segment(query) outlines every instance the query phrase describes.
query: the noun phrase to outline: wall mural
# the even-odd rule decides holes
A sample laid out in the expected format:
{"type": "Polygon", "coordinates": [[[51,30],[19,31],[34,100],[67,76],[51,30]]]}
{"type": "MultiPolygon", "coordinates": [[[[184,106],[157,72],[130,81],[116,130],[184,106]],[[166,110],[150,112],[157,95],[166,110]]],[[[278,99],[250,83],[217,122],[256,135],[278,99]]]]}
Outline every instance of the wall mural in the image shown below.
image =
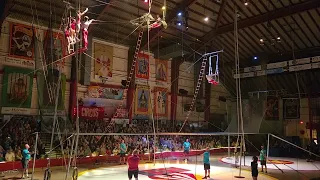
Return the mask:
{"type": "Polygon", "coordinates": [[[88,97],[91,98],[100,98],[109,99],[122,100],[120,99],[125,98],[124,95],[124,89],[110,88],[103,87],[97,86],[89,86],[88,89],[88,97]]]}
{"type": "Polygon", "coordinates": [[[34,34],[33,30],[31,26],[24,25],[20,24],[12,23],[10,25],[10,47],[9,56],[19,58],[31,60],[33,60],[34,54],[34,34]]]}
{"type": "Polygon", "coordinates": [[[156,69],[155,73],[156,75],[156,80],[159,81],[167,82],[168,80],[168,61],[164,60],[161,60],[155,59],[155,63],[156,69]]]}
{"type": "Polygon", "coordinates": [[[155,105],[155,116],[160,116],[167,117],[168,113],[168,98],[167,89],[156,87],[154,89],[155,97],[154,95],[155,99],[154,97],[155,105]]]}
{"type": "Polygon", "coordinates": [[[4,69],[3,83],[2,90],[2,102],[1,102],[3,107],[9,107],[30,108],[31,106],[32,91],[33,81],[33,75],[32,70],[19,68],[5,66],[4,69]]]}
{"type": "Polygon", "coordinates": [[[108,45],[103,44],[96,42],[93,43],[94,53],[94,59],[95,57],[94,66],[94,72],[95,78],[110,78],[112,77],[113,63],[113,47],[108,45]]]}
{"type": "Polygon", "coordinates": [[[138,56],[136,63],[136,78],[147,79],[149,79],[149,55],[141,53],[139,53],[138,56]]]}
{"type": "Polygon", "coordinates": [[[150,99],[149,87],[147,86],[138,86],[136,87],[135,104],[135,113],[138,114],[147,115],[149,112],[149,105],[150,99]]]}

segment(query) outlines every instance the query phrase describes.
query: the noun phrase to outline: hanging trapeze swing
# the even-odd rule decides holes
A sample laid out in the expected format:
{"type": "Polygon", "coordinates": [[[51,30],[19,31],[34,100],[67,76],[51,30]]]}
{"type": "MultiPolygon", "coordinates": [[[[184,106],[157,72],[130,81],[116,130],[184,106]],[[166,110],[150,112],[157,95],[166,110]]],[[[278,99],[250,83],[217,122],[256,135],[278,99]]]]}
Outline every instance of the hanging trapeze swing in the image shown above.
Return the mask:
{"type": "Polygon", "coordinates": [[[206,75],[206,77],[208,81],[208,83],[210,83],[214,85],[218,85],[219,83],[219,56],[220,55],[217,54],[209,56],[209,68],[208,75],[206,75]],[[213,74],[213,62],[212,62],[215,57],[215,70],[213,74]]]}

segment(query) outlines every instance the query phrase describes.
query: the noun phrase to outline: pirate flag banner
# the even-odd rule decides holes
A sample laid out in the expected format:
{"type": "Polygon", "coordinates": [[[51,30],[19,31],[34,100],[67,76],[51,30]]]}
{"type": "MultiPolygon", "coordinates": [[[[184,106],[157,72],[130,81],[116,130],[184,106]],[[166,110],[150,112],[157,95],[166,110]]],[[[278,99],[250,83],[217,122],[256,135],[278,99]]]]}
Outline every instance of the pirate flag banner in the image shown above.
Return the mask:
{"type": "Polygon", "coordinates": [[[33,60],[34,54],[34,37],[33,39],[34,33],[32,27],[25,25],[13,23],[11,23],[10,26],[10,47],[9,56],[22,59],[33,60]]]}
{"type": "Polygon", "coordinates": [[[95,41],[93,45],[94,51],[93,49],[95,61],[94,62],[94,74],[95,79],[104,78],[104,79],[108,79],[112,78],[113,60],[113,47],[108,45],[96,42],[95,41]]]}
{"type": "MultiPolygon", "coordinates": [[[[1,100],[2,107],[13,107],[17,110],[20,108],[30,108],[31,106],[32,91],[33,81],[33,75],[32,70],[13,67],[5,66],[4,69],[3,81],[2,92],[2,102],[1,100]]],[[[15,112],[10,112],[13,113],[15,112]]]]}

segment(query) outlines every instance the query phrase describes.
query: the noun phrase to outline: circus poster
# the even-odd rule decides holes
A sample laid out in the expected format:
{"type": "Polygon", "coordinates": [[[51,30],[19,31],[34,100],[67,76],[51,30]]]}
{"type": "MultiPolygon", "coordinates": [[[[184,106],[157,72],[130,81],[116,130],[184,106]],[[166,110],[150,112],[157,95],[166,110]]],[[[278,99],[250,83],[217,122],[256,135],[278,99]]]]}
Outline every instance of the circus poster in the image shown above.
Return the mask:
{"type": "Polygon", "coordinates": [[[268,96],[267,99],[266,103],[265,120],[279,120],[279,98],[274,96],[268,96]]]}
{"type": "Polygon", "coordinates": [[[139,53],[138,56],[136,63],[136,78],[145,79],[149,79],[149,55],[141,53],[139,53]]]}
{"type": "Polygon", "coordinates": [[[66,49],[62,47],[65,47],[64,36],[63,34],[55,32],[53,32],[49,30],[48,30],[46,31],[45,32],[44,45],[45,53],[45,57],[47,65],[50,65],[52,68],[59,69],[59,65],[64,65],[65,61],[66,60],[62,59],[66,54],[66,49]],[[51,44],[52,42],[52,46],[51,44]]]}
{"type": "Polygon", "coordinates": [[[154,98],[155,104],[155,116],[158,116],[167,117],[168,113],[168,100],[167,89],[156,87],[155,86],[154,92],[155,94],[154,98]]]}
{"type": "Polygon", "coordinates": [[[94,74],[95,79],[104,78],[104,79],[108,79],[112,77],[113,63],[113,51],[114,51],[112,46],[96,42],[94,42],[93,45],[94,59],[95,57],[94,64],[94,74]]]}
{"type": "Polygon", "coordinates": [[[59,73],[58,71],[54,69],[49,69],[46,77],[46,81],[43,85],[43,99],[42,108],[46,109],[55,107],[56,99],[58,96],[58,108],[59,110],[64,109],[65,96],[66,86],[66,75],[61,73],[60,86],[58,86],[59,78],[59,73]],[[59,97],[57,94],[57,88],[59,88],[59,97]]]}
{"type": "Polygon", "coordinates": [[[283,106],[284,114],[283,112],[284,118],[285,119],[300,119],[300,100],[297,98],[292,98],[288,99],[283,99],[283,106]]]}
{"type": "Polygon", "coordinates": [[[1,102],[3,107],[31,108],[32,89],[33,85],[33,75],[32,70],[6,66],[5,68],[4,66],[3,84],[2,89],[2,102],[1,102]]]}
{"type": "Polygon", "coordinates": [[[135,113],[139,115],[147,115],[149,112],[149,105],[150,99],[149,87],[147,86],[137,86],[136,90],[135,101],[135,113]]]}
{"type": "Polygon", "coordinates": [[[95,98],[110,99],[121,100],[126,97],[125,96],[124,89],[112,88],[103,87],[97,86],[89,86],[88,89],[88,97],[91,98],[95,98]]]}
{"type": "Polygon", "coordinates": [[[157,81],[166,82],[168,81],[168,61],[156,59],[155,62],[156,69],[155,72],[156,79],[157,81]]]}
{"type": "Polygon", "coordinates": [[[34,35],[33,28],[30,26],[20,24],[12,23],[10,25],[10,47],[9,56],[22,59],[33,60],[34,56],[34,35]]]}

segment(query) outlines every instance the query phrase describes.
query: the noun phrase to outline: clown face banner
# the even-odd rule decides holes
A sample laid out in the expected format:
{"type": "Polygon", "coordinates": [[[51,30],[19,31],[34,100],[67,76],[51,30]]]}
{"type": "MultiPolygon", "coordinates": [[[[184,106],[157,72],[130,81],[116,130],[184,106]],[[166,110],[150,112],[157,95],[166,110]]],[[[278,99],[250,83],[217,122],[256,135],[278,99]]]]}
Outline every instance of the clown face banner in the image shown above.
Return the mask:
{"type": "Polygon", "coordinates": [[[33,60],[34,54],[34,33],[32,27],[24,25],[19,24],[11,23],[10,28],[10,47],[9,56],[19,58],[31,60],[33,60]]]}
{"type": "Polygon", "coordinates": [[[95,57],[94,66],[94,74],[96,78],[94,79],[103,78],[107,78],[107,79],[112,77],[113,56],[113,47],[105,44],[97,43],[99,42],[94,42],[93,46],[94,50],[94,59],[95,57]]]}

